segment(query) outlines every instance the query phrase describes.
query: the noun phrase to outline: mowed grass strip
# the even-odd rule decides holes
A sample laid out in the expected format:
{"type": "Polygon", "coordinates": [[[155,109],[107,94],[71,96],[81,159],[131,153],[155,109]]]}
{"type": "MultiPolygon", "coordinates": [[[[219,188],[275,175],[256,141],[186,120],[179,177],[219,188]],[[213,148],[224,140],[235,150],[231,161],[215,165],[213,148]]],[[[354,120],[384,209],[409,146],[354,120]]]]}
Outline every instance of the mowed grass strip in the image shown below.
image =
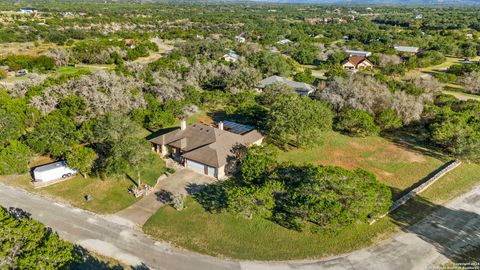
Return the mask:
{"type": "Polygon", "coordinates": [[[394,143],[384,138],[376,136],[362,138],[346,136],[335,132],[330,132],[325,134],[323,141],[316,146],[303,149],[295,149],[285,152],[281,152],[279,158],[279,162],[291,162],[295,164],[306,164],[329,165],[338,166],[350,169],[362,168],[375,174],[379,180],[393,189],[395,198],[399,196],[401,192],[415,184],[443,165],[444,162],[434,157],[429,156],[394,143]]]}

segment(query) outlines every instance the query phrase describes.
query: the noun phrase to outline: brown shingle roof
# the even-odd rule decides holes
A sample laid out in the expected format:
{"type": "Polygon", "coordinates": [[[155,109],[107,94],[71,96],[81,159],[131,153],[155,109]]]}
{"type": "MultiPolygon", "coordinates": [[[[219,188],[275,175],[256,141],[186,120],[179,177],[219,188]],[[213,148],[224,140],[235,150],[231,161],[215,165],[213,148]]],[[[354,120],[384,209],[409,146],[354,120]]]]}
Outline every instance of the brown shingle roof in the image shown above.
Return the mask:
{"type": "Polygon", "coordinates": [[[353,55],[349,57],[348,57],[347,61],[351,63],[356,66],[366,60],[367,60],[366,58],[362,56],[353,55]]]}
{"type": "Polygon", "coordinates": [[[150,139],[149,141],[156,144],[164,145],[168,145],[179,148],[184,152],[183,157],[214,167],[220,167],[226,164],[233,155],[232,150],[236,145],[249,145],[259,140],[264,137],[258,131],[253,130],[243,135],[241,135],[202,124],[197,123],[187,126],[185,130],[178,128],[174,130],[150,139]]]}

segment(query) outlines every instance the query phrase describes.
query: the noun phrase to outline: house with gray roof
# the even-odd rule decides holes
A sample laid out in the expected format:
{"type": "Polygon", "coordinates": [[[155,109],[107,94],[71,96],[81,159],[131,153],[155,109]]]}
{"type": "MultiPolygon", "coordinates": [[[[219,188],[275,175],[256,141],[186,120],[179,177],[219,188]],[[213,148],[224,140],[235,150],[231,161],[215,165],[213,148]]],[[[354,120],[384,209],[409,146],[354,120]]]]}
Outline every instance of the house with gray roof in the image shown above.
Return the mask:
{"type": "Polygon", "coordinates": [[[354,50],[346,49],[345,52],[351,56],[356,56],[369,57],[373,54],[371,52],[359,50],[354,50]]]}
{"type": "Polygon", "coordinates": [[[162,130],[152,138],[149,139],[154,151],[158,153],[163,157],[171,157],[185,167],[222,180],[231,170],[236,161],[235,149],[238,147],[247,147],[253,145],[260,145],[264,139],[263,135],[253,128],[249,126],[227,121],[218,123],[217,127],[215,127],[199,123],[187,125],[185,120],[181,120],[180,127],[162,130]]]}
{"type": "Polygon", "coordinates": [[[292,88],[300,95],[309,95],[315,91],[316,90],[315,86],[306,83],[293,81],[286,78],[274,75],[264,79],[258,83],[256,87],[259,89],[263,89],[270,85],[278,83],[281,83],[286,85],[292,88]]]}
{"type": "Polygon", "coordinates": [[[405,46],[399,46],[395,45],[394,48],[397,51],[407,53],[411,53],[415,54],[419,52],[421,50],[417,47],[405,46]]]}

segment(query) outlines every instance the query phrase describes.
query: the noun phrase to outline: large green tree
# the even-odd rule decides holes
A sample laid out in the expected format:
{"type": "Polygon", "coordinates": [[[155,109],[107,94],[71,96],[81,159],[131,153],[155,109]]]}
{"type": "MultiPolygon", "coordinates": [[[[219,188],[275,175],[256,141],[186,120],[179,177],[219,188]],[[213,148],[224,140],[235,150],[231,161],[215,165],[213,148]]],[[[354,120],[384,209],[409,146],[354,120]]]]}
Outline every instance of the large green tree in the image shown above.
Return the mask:
{"type": "Polygon", "coordinates": [[[90,174],[95,161],[97,159],[97,155],[93,149],[83,146],[76,146],[71,151],[66,154],[66,159],[69,166],[77,170],[86,178],[88,177],[88,174],[90,174]]]}
{"type": "Polygon", "coordinates": [[[332,229],[359,222],[367,222],[371,219],[387,212],[391,204],[391,193],[388,187],[377,180],[373,174],[360,169],[353,171],[331,166],[319,167],[310,165],[301,167],[289,166],[281,169],[278,173],[278,177],[286,184],[286,191],[277,204],[279,208],[275,214],[275,219],[284,226],[300,230],[308,223],[313,223],[325,229],[332,229]]]}
{"type": "Polygon", "coordinates": [[[68,266],[70,262],[74,260],[73,249],[73,245],[63,240],[54,232],[37,221],[19,215],[15,218],[4,209],[0,207],[0,269],[37,269],[54,270],[68,266]]]}
{"type": "Polygon", "coordinates": [[[63,155],[71,149],[74,145],[78,143],[81,136],[77,129],[76,125],[72,119],[57,111],[56,110],[42,119],[33,132],[29,133],[27,136],[27,143],[35,152],[43,154],[49,154],[55,157],[58,157],[63,155]]]}
{"type": "Polygon", "coordinates": [[[262,181],[267,174],[271,173],[273,169],[275,169],[277,163],[278,151],[273,147],[269,145],[263,146],[253,146],[247,149],[246,153],[241,162],[241,172],[242,180],[247,183],[250,183],[262,181]]]}
{"type": "Polygon", "coordinates": [[[306,146],[318,141],[321,137],[323,132],[331,129],[332,123],[333,113],[329,107],[323,103],[304,96],[302,97],[295,94],[284,94],[276,97],[271,103],[267,105],[268,109],[266,124],[270,137],[278,144],[286,147],[287,144],[292,143],[298,146],[306,146]]]}
{"type": "Polygon", "coordinates": [[[19,141],[13,140],[4,148],[0,150],[0,174],[6,175],[10,174],[21,173],[27,173],[29,168],[28,165],[32,155],[31,151],[28,146],[19,141]]]}

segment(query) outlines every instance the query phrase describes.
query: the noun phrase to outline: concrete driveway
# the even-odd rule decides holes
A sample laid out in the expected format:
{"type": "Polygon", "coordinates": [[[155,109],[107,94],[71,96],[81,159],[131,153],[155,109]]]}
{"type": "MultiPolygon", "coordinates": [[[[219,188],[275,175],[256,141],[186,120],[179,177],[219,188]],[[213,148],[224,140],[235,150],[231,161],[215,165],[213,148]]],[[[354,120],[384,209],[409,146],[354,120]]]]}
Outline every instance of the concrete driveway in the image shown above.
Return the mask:
{"type": "Polygon", "coordinates": [[[125,220],[137,226],[141,227],[148,219],[151,216],[161,207],[165,205],[174,194],[188,194],[203,185],[209,184],[217,181],[216,179],[196,172],[185,168],[178,168],[175,173],[163,179],[159,180],[158,184],[155,186],[153,192],[146,196],[136,203],[116,213],[115,216],[125,220]]]}

